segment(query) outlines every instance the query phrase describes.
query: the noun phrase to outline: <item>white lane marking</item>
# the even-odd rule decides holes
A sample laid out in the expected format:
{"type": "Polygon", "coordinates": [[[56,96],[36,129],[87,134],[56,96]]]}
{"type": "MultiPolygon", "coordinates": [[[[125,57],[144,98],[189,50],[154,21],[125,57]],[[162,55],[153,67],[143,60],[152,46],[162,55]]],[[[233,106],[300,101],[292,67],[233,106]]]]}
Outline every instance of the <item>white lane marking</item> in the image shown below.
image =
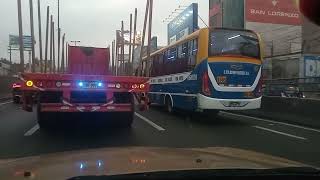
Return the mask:
{"type": "Polygon", "coordinates": [[[29,130],[23,135],[26,136],[30,136],[36,132],[38,129],[39,131],[39,127],[40,128],[38,124],[36,125],[29,130]]]}
{"type": "Polygon", "coordinates": [[[158,125],[153,122],[147,118],[135,112],[135,115],[146,122],[153,127],[160,131],[165,131],[165,129],[158,125]]]}
{"type": "Polygon", "coordinates": [[[8,104],[13,103],[13,101],[7,101],[9,102],[0,103],[0,106],[8,104]]]}
{"type": "Polygon", "coordinates": [[[298,125],[291,124],[282,122],[278,122],[276,121],[270,120],[254,117],[243,115],[236,114],[227,112],[222,112],[223,114],[227,114],[231,115],[245,118],[250,119],[256,120],[258,121],[262,121],[274,124],[279,124],[288,126],[302,129],[316,132],[320,133],[320,130],[318,129],[311,128],[298,125]]]}
{"type": "Polygon", "coordinates": [[[263,130],[271,132],[282,135],[294,138],[303,140],[307,140],[307,138],[302,137],[293,135],[291,134],[286,133],[270,129],[258,126],[252,126],[252,127],[263,130]]]}

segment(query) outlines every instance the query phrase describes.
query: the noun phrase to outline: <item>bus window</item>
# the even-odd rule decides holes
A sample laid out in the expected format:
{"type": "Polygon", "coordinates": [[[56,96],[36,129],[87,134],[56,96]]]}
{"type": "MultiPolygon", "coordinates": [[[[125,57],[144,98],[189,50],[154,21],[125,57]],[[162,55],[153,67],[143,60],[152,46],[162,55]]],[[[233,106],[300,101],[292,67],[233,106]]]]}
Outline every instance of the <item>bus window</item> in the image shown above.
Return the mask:
{"type": "Polygon", "coordinates": [[[163,62],[167,62],[168,58],[168,54],[167,56],[168,52],[169,51],[164,51],[163,54],[163,62]]]}
{"type": "Polygon", "coordinates": [[[156,56],[152,56],[154,57],[151,57],[150,66],[150,70],[148,71],[150,71],[149,75],[152,77],[154,77],[156,74],[156,67],[157,63],[156,56]]]}
{"type": "Polygon", "coordinates": [[[173,61],[175,61],[177,58],[177,49],[175,46],[173,49],[172,47],[169,51],[168,56],[168,60],[173,61]]]}
{"type": "Polygon", "coordinates": [[[210,33],[209,51],[209,55],[211,56],[228,55],[234,55],[245,56],[259,59],[260,57],[260,52],[259,41],[257,36],[255,33],[246,31],[222,30],[215,30],[210,33]]]}
{"type": "Polygon", "coordinates": [[[187,67],[187,71],[188,71],[192,70],[195,66],[196,65],[196,61],[198,49],[198,41],[199,40],[195,39],[189,42],[189,58],[187,67]]]}

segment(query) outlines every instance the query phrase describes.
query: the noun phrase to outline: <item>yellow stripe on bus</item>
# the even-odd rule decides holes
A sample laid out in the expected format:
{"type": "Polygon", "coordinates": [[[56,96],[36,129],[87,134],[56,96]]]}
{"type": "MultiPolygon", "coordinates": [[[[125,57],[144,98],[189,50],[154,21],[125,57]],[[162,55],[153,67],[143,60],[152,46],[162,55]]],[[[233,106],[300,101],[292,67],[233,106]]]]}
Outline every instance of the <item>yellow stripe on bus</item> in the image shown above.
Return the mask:
{"type": "Polygon", "coordinates": [[[255,64],[260,65],[262,64],[261,60],[252,58],[248,58],[234,57],[209,57],[208,60],[208,62],[242,62],[255,64]]]}

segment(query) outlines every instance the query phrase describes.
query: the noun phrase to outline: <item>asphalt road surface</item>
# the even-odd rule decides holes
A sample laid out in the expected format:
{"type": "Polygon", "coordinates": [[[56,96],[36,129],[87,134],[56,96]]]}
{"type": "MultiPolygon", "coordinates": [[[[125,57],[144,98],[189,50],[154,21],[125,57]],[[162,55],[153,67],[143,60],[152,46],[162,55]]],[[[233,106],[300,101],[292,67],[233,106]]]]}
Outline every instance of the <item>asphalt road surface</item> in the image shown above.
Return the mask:
{"type": "Polygon", "coordinates": [[[150,147],[176,147],[181,148],[204,147],[231,147],[255,151],[289,159],[315,166],[320,167],[320,130],[291,124],[281,123],[269,120],[221,112],[217,117],[203,116],[197,114],[191,117],[183,113],[168,114],[159,107],[152,107],[149,111],[143,112],[136,112],[133,125],[130,130],[122,130],[96,125],[94,120],[87,117],[81,120],[77,126],[66,126],[59,122],[50,132],[39,129],[36,120],[36,113],[30,113],[22,111],[20,106],[9,102],[0,102],[0,159],[14,158],[21,157],[74,150],[82,150],[94,148],[115,147],[141,146],[150,147]]]}

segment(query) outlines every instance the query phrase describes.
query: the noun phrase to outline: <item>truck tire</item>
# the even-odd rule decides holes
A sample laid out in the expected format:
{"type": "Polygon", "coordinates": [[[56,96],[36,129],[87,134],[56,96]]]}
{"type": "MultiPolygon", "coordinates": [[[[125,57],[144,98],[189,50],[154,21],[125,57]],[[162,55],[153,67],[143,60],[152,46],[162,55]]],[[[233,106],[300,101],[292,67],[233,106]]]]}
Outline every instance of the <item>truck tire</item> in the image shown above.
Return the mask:
{"type": "Polygon", "coordinates": [[[40,128],[43,129],[48,129],[50,126],[51,117],[49,113],[47,112],[42,112],[41,113],[40,108],[38,104],[37,111],[37,120],[40,128]]]}
{"type": "Polygon", "coordinates": [[[134,114],[130,112],[128,113],[121,113],[120,115],[120,119],[119,117],[118,121],[117,125],[118,124],[120,128],[131,128],[133,122],[134,114]]]}
{"type": "Polygon", "coordinates": [[[14,96],[13,99],[13,103],[15,104],[19,104],[20,102],[20,97],[18,96],[14,96]]]}

